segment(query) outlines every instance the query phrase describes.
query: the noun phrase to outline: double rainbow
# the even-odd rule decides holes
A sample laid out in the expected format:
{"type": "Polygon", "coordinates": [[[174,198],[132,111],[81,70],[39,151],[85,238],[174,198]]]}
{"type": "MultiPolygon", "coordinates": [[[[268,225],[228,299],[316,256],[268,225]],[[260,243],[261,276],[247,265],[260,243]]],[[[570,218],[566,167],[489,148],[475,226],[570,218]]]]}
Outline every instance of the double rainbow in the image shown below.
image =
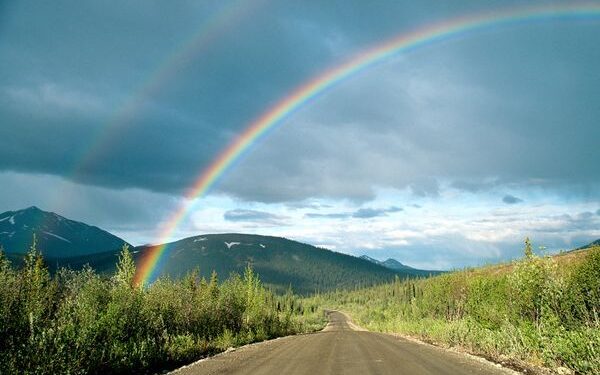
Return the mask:
{"type": "MultiPolygon", "coordinates": [[[[409,33],[403,33],[383,43],[368,49],[354,57],[301,85],[248,125],[245,129],[201,174],[187,194],[184,202],[178,210],[164,223],[156,243],[163,243],[169,240],[182,221],[194,207],[197,198],[206,194],[218,181],[240,156],[249,150],[251,146],[284,121],[289,116],[316,96],[331,88],[345,79],[365,70],[379,62],[395,55],[478,31],[553,20],[587,20],[600,18],[600,4],[570,4],[510,9],[452,19],[448,21],[428,26],[409,33]]],[[[146,284],[153,281],[158,276],[167,244],[151,247],[139,264],[136,276],[136,283],[146,284]]]]}

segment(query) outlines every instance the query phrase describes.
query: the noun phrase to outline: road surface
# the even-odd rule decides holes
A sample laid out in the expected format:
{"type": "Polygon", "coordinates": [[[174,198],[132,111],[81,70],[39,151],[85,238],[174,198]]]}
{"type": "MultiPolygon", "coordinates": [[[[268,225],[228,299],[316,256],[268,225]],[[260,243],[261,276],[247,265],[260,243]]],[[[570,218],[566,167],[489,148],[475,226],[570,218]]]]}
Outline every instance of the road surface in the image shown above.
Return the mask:
{"type": "Polygon", "coordinates": [[[354,325],[340,312],[333,311],[328,313],[329,324],[323,331],[312,334],[287,337],[247,346],[200,361],[175,371],[174,375],[228,374],[235,375],[247,374],[264,375],[286,375],[355,374],[359,375],[372,374],[447,374],[455,375],[468,374],[515,374],[512,370],[500,368],[488,362],[466,355],[384,334],[367,332],[354,325]]]}

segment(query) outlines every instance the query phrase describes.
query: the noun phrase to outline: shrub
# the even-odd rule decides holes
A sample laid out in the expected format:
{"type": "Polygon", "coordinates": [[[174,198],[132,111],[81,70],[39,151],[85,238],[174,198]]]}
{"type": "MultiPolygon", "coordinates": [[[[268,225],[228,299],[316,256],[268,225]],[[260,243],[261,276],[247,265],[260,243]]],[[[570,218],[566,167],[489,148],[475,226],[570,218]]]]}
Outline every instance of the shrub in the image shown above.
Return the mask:
{"type": "Polygon", "coordinates": [[[164,368],[170,368],[229,347],[315,327],[302,323],[307,320],[296,298],[291,294],[284,297],[275,296],[263,286],[251,269],[247,269],[243,278],[235,274],[219,285],[215,272],[209,282],[198,280],[198,273],[192,273],[180,280],[162,279],[144,288],[134,285],[135,265],[128,248],[124,246],[120,255],[116,274],[109,278],[98,276],[90,267],[80,271],[60,270],[52,278],[39,255],[35,240],[21,269],[13,269],[0,250],[0,369],[0,373],[53,374],[60,373],[81,374],[153,373],[164,368]],[[278,303],[293,307],[280,311],[276,308],[278,303]]]}

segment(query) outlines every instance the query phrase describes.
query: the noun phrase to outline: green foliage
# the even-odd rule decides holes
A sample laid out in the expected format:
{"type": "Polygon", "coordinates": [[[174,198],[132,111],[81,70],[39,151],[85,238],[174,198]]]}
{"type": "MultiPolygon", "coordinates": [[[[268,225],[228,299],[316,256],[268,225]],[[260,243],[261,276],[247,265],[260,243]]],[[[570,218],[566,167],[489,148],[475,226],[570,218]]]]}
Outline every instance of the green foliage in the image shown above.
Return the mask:
{"type": "Polygon", "coordinates": [[[121,251],[117,265],[117,270],[114,276],[115,281],[119,284],[125,286],[134,287],[134,282],[135,272],[136,268],[134,260],[130,251],[129,250],[129,245],[124,244],[121,251]]]}
{"type": "Polygon", "coordinates": [[[35,237],[21,269],[13,269],[0,251],[0,373],[49,374],[95,374],[152,373],[186,363],[229,347],[289,334],[322,328],[323,322],[313,305],[308,313],[294,295],[277,296],[265,288],[251,268],[247,268],[243,277],[233,274],[221,284],[217,277],[214,272],[209,283],[199,277],[199,272],[195,271],[178,281],[162,279],[144,288],[134,286],[135,265],[127,246],[123,247],[115,276],[108,278],[97,274],[90,267],[77,271],[61,269],[52,277],[43,263],[35,237]]]}
{"type": "Polygon", "coordinates": [[[527,237],[525,240],[525,245],[524,252],[525,258],[530,259],[533,257],[533,252],[531,243],[529,238],[527,237]]]}
{"type": "Polygon", "coordinates": [[[457,345],[481,355],[553,367],[563,366],[583,374],[600,374],[600,246],[585,251],[582,261],[560,264],[554,258],[535,256],[530,241],[526,239],[524,258],[509,265],[465,270],[418,280],[396,280],[392,283],[346,292],[329,293],[307,299],[304,303],[318,303],[350,312],[359,324],[372,330],[387,332],[397,332],[420,337],[425,340],[453,346],[457,345]]]}
{"type": "Polygon", "coordinates": [[[568,306],[578,320],[584,321],[588,326],[598,326],[600,319],[600,245],[594,245],[588,251],[588,255],[586,261],[573,271],[571,278],[568,280],[571,299],[571,306],[568,306]]]}

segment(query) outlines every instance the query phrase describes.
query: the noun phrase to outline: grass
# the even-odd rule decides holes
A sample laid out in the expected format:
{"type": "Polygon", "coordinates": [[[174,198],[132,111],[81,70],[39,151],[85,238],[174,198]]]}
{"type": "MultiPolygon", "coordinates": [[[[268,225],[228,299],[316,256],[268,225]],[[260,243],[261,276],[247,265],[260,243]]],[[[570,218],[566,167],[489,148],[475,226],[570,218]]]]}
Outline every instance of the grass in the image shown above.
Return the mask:
{"type": "Polygon", "coordinates": [[[507,264],[470,269],[419,280],[397,280],[393,283],[347,292],[341,291],[312,297],[309,301],[349,312],[358,324],[370,330],[408,335],[430,342],[451,347],[460,347],[472,353],[504,362],[525,366],[565,367],[575,373],[588,374],[600,373],[600,247],[552,256],[535,256],[529,251],[523,259],[507,264]]]}

